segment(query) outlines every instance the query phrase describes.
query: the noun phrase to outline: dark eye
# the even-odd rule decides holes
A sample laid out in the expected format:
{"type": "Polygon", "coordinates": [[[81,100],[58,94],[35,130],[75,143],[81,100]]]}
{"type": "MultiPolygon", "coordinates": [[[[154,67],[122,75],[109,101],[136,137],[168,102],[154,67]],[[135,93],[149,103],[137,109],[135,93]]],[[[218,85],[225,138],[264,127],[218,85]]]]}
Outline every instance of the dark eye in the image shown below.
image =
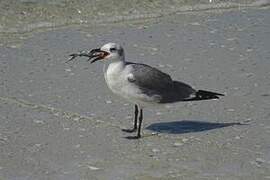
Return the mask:
{"type": "Polygon", "coordinates": [[[114,48],[110,48],[110,51],[116,51],[116,48],[112,47],[114,48]]]}

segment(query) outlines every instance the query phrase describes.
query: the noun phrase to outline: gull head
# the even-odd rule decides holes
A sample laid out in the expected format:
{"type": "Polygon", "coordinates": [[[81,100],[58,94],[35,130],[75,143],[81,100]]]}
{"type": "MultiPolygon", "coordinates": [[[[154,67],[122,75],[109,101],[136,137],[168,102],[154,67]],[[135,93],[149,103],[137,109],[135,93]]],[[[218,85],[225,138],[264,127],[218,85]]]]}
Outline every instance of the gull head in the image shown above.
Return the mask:
{"type": "Polygon", "coordinates": [[[100,48],[91,50],[92,58],[93,58],[91,62],[92,63],[93,63],[99,60],[112,61],[124,61],[124,51],[122,47],[119,44],[115,43],[107,43],[100,48]]]}

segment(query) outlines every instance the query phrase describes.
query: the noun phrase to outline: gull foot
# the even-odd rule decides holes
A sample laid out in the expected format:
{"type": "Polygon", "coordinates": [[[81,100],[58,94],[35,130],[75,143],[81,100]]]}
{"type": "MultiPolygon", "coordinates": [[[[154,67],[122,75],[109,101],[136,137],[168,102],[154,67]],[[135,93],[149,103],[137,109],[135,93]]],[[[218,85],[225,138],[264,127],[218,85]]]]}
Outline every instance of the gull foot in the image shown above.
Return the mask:
{"type": "Polygon", "coordinates": [[[131,128],[133,129],[122,129],[122,131],[128,133],[132,133],[136,131],[138,129],[135,128],[131,128]]]}
{"type": "Polygon", "coordinates": [[[137,135],[135,136],[129,136],[125,137],[126,139],[133,140],[140,139],[142,137],[137,135]]]}

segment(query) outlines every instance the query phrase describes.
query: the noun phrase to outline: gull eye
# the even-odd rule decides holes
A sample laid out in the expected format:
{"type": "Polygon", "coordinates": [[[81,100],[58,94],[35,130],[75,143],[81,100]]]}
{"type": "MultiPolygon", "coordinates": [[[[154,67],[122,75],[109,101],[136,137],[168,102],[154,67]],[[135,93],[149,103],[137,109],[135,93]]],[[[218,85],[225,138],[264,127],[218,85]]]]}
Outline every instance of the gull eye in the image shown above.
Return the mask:
{"type": "Polygon", "coordinates": [[[116,48],[110,48],[110,51],[116,51],[116,48]]]}

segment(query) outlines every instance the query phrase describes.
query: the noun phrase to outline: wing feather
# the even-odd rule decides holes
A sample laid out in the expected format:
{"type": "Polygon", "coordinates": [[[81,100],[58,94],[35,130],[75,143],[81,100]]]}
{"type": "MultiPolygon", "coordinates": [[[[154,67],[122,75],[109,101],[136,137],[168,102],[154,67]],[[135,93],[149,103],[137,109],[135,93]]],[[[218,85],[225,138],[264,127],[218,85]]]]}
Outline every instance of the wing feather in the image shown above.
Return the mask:
{"type": "Polygon", "coordinates": [[[128,78],[129,81],[136,84],[138,86],[143,90],[144,89],[155,91],[163,91],[169,88],[173,85],[173,82],[170,76],[167,74],[153,67],[149,66],[145,64],[130,63],[129,66],[131,66],[131,72],[133,76],[132,78],[128,78]]]}
{"type": "Polygon", "coordinates": [[[159,103],[170,103],[180,101],[185,101],[195,96],[196,91],[189,85],[179,81],[173,81],[169,75],[157,69],[150,66],[144,64],[140,64],[130,63],[129,66],[131,66],[130,76],[128,76],[128,81],[131,83],[135,83],[142,91],[144,93],[150,96],[156,96],[159,103]]]}

